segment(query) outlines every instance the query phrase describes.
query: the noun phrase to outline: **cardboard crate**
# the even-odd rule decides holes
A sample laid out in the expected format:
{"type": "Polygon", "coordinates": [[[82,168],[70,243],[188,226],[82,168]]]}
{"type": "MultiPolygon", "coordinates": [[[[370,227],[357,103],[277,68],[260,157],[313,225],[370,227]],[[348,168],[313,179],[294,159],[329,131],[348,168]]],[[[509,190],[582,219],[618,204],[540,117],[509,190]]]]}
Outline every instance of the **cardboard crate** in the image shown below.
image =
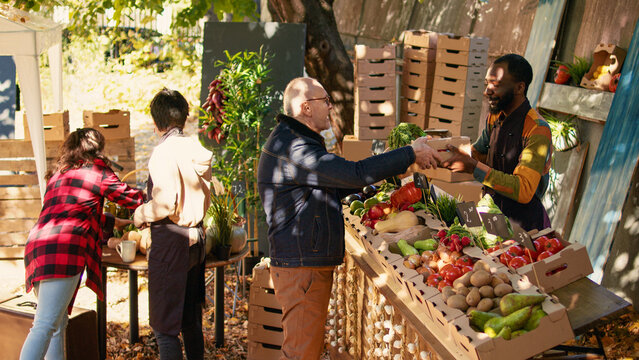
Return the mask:
{"type": "Polygon", "coordinates": [[[466,66],[483,66],[487,65],[488,60],[488,56],[487,52],[465,51],[461,51],[448,49],[438,48],[436,54],[435,61],[438,62],[454,64],[466,66]]]}
{"type": "Polygon", "coordinates": [[[478,126],[479,118],[477,117],[467,118],[462,121],[456,121],[434,117],[431,116],[428,121],[430,128],[439,129],[444,129],[449,131],[452,136],[467,136],[473,141],[477,138],[478,134],[478,126]]]}
{"type": "Polygon", "coordinates": [[[422,69],[424,71],[412,71],[411,69],[416,70],[416,67],[404,67],[402,74],[402,86],[406,85],[411,86],[428,89],[432,88],[435,76],[434,71],[427,72],[429,71],[422,69]]]}
{"type": "Polygon", "coordinates": [[[436,89],[456,93],[461,93],[475,97],[481,97],[483,93],[484,87],[483,80],[462,80],[436,75],[435,74],[433,81],[433,89],[436,89]]]}
{"type": "Polygon", "coordinates": [[[416,60],[431,63],[435,63],[436,59],[436,53],[435,49],[424,49],[417,47],[409,46],[405,46],[403,50],[404,54],[404,63],[406,63],[406,60],[416,60]]]}
{"type": "MultiPolygon", "coordinates": [[[[59,113],[43,114],[43,123],[44,137],[45,141],[64,141],[70,132],[69,121],[69,114],[68,110],[63,111],[65,112],[59,113]]],[[[25,141],[30,141],[30,134],[28,126],[27,116],[25,112],[23,116],[24,138],[25,141]]]]}
{"type": "Polygon", "coordinates": [[[454,183],[442,181],[437,179],[431,179],[430,183],[440,189],[454,197],[458,197],[461,196],[463,201],[467,201],[478,202],[483,196],[483,186],[480,182],[474,181],[454,182],[454,183]]]}
{"type": "Polygon", "coordinates": [[[414,113],[421,115],[429,115],[429,109],[430,103],[424,101],[420,101],[408,99],[401,99],[401,112],[414,113]]]}
{"type": "Polygon", "coordinates": [[[270,308],[281,309],[281,306],[278,302],[275,296],[274,290],[271,288],[264,288],[251,284],[250,288],[249,301],[249,305],[256,305],[270,308]]]}
{"type": "Polygon", "coordinates": [[[474,37],[458,36],[451,34],[440,33],[442,34],[438,34],[437,43],[437,49],[445,49],[461,51],[466,51],[487,52],[489,48],[489,39],[484,37],[474,37]]]}
{"type": "Polygon", "coordinates": [[[429,115],[424,114],[420,114],[412,112],[408,112],[407,110],[400,110],[400,122],[410,123],[418,125],[420,128],[425,129],[429,128],[429,115]]]}
{"type": "Polygon", "coordinates": [[[354,90],[354,95],[356,99],[356,103],[362,100],[387,100],[394,101],[396,98],[396,86],[393,84],[392,86],[378,87],[356,87],[354,90]]]}
{"type": "Polygon", "coordinates": [[[423,30],[408,30],[403,32],[404,38],[404,44],[418,47],[422,48],[426,48],[435,49],[438,44],[438,34],[435,32],[423,30]]]}
{"type": "Polygon", "coordinates": [[[130,137],[130,115],[129,111],[117,110],[110,110],[109,112],[103,113],[85,110],[83,112],[84,127],[90,127],[98,130],[103,134],[106,139],[121,139],[130,137]]]}
{"type": "Polygon", "coordinates": [[[430,117],[449,120],[453,122],[469,122],[467,121],[476,122],[474,119],[479,119],[481,111],[481,103],[475,103],[472,107],[454,106],[437,103],[432,100],[430,107],[430,117]]]}
{"type": "Polygon", "coordinates": [[[249,305],[248,321],[252,323],[271,326],[276,327],[282,327],[282,310],[280,309],[265,307],[257,305],[249,305]]]}
{"type": "Polygon", "coordinates": [[[437,179],[442,181],[454,183],[455,182],[462,182],[475,180],[472,174],[462,173],[456,173],[444,168],[430,169],[420,169],[417,167],[411,167],[411,169],[416,170],[413,172],[420,172],[424,174],[431,179],[437,179]]]}
{"type": "Polygon", "coordinates": [[[268,326],[249,322],[248,325],[248,340],[250,341],[262,343],[262,344],[281,345],[283,341],[283,332],[282,328],[268,326]]]}
{"type": "Polygon", "coordinates": [[[436,62],[435,68],[435,72],[436,76],[438,76],[467,81],[474,81],[483,82],[486,74],[486,66],[466,66],[448,63],[436,62]]]}
{"type": "Polygon", "coordinates": [[[390,133],[394,126],[383,126],[367,127],[363,126],[355,127],[354,130],[355,136],[357,139],[364,140],[387,139],[390,133]]]}
{"type": "Polygon", "coordinates": [[[609,86],[612,76],[620,72],[626,56],[626,50],[619,47],[613,44],[602,44],[595,46],[593,57],[593,62],[588,72],[581,78],[580,86],[585,88],[609,91],[609,86]],[[603,74],[599,78],[594,78],[594,74],[599,66],[609,66],[609,71],[603,74]]]}
{"type": "Polygon", "coordinates": [[[457,147],[461,151],[469,155],[471,154],[471,147],[470,138],[463,136],[451,136],[453,137],[436,138],[428,140],[427,143],[430,147],[438,151],[444,162],[446,160],[453,155],[447,149],[447,145],[452,145],[457,147]]]}
{"type": "Polygon", "coordinates": [[[281,346],[266,344],[261,343],[253,341],[248,341],[248,351],[247,360],[279,360],[282,355],[281,346]]]}
{"type": "Polygon", "coordinates": [[[378,60],[385,59],[396,59],[396,45],[386,45],[380,48],[375,48],[364,45],[359,45],[355,45],[355,59],[359,60],[366,59],[378,60]]]}
{"type": "Polygon", "coordinates": [[[396,117],[394,113],[389,115],[383,114],[374,114],[362,113],[360,112],[356,114],[355,121],[355,128],[362,127],[371,127],[375,128],[382,127],[394,127],[396,124],[396,117]]]}
{"type": "Polygon", "coordinates": [[[482,97],[478,96],[465,95],[464,93],[456,93],[438,89],[434,89],[432,92],[431,102],[451,106],[458,108],[469,109],[481,109],[482,101],[482,97]]]}
{"type": "Polygon", "coordinates": [[[356,79],[356,87],[388,87],[395,86],[395,73],[390,73],[386,74],[356,74],[355,81],[356,79]]]}
{"type": "Polygon", "coordinates": [[[430,88],[426,88],[420,87],[404,84],[402,85],[401,94],[402,97],[408,99],[420,101],[430,101],[431,95],[432,90],[430,88]]]}
{"type": "Polygon", "coordinates": [[[360,114],[372,114],[387,115],[391,115],[395,114],[396,109],[395,108],[394,99],[390,100],[362,100],[358,101],[358,109],[360,114]]]}
{"type": "Polygon", "coordinates": [[[459,310],[447,306],[438,290],[438,293],[426,300],[427,302],[428,308],[436,327],[446,334],[451,334],[451,323],[456,319],[462,317],[466,318],[466,314],[459,310]]]}
{"type": "Polygon", "coordinates": [[[274,287],[272,279],[270,273],[270,269],[268,264],[265,260],[260,262],[253,267],[252,276],[252,280],[251,284],[256,287],[273,289],[274,287]]]}
{"type": "Polygon", "coordinates": [[[345,135],[343,139],[342,146],[342,152],[343,156],[346,160],[353,161],[357,161],[362,160],[371,156],[372,154],[372,140],[364,140],[358,139],[353,135],[345,135]]]}
{"type": "Polygon", "coordinates": [[[430,75],[434,75],[436,70],[436,62],[429,62],[418,59],[405,58],[403,66],[403,74],[410,73],[415,73],[427,76],[430,75]]]}
{"type": "Polygon", "coordinates": [[[382,59],[378,60],[366,59],[361,60],[357,60],[355,64],[355,72],[359,74],[366,74],[395,73],[395,66],[396,62],[395,59],[382,59]]]}

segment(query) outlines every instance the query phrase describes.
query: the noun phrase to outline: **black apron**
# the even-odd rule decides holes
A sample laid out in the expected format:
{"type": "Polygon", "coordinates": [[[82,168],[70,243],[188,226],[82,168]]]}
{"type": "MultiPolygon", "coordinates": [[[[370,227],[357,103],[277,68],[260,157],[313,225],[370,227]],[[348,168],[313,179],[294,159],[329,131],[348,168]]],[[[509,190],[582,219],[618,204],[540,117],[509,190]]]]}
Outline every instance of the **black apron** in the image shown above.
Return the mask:
{"type": "MultiPolygon", "coordinates": [[[[527,100],[509,116],[504,119],[499,119],[490,134],[490,144],[487,156],[487,165],[492,168],[508,174],[513,174],[524,147],[522,138],[525,116],[531,108],[527,100]]],[[[545,228],[549,223],[546,211],[538,196],[534,195],[529,203],[523,204],[502,195],[490,188],[484,186],[484,191],[492,196],[495,203],[508,218],[512,222],[516,223],[526,230],[539,229],[545,228]]]]}
{"type": "MultiPolygon", "coordinates": [[[[199,242],[189,247],[189,228],[177,225],[167,218],[150,224],[152,244],[148,255],[149,319],[152,330],[177,337],[182,328],[183,312],[185,303],[189,306],[201,306],[205,300],[205,259],[204,234],[202,223],[198,224],[199,242]]],[[[153,184],[150,176],[147,185],[147,193],[151,201],[153,184]]]]}

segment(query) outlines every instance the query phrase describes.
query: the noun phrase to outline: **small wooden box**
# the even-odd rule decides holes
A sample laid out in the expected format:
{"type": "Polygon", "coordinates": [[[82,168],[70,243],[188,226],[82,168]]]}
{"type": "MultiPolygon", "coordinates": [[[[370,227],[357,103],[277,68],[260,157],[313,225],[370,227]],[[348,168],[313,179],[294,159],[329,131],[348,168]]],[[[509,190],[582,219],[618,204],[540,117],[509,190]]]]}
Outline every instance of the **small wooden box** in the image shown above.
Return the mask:
{"type": "MultiPolygon", "coordinates": [[[[69,113],[68,110],[61,113],[43,114],[43,119],[44,135],[45,141],[64,141],[69,134],[70,130],[69,123],[69,113]]],[[[25,112],[23,119],[24,133],[24,139],[27,141],[31,140],[28,125],[27,116],[25,112]]]]}
{"type": "Polygon", "coordinates": [[[130,112],[121,110],[110,110],[109,112],[103,113],[86,110],[83,113],[84,126],[97,129],[104,135],[106,139],[115,139],[130,138],[130,112]]]}

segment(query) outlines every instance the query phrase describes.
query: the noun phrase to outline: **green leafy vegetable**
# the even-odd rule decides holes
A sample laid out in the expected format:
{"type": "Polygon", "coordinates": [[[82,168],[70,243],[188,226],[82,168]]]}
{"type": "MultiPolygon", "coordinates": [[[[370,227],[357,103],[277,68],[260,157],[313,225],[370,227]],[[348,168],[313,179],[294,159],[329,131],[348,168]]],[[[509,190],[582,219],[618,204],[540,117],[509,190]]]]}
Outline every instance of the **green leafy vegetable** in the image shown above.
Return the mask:
{"type": "Polygon", "coordinates": [[[408,123],[401,123],[393,129],[389,135],[388,140],[388,146],[391,150],[399,148],[405,146],[410,145],[412,141],[416,139],[425,135],[424,131],[416,124],[408,123]]]}
{"type": "Polygon", "coordinates": [[[456,205],[458,200],[452,197],[446,195],[442,195],[437,198],[436,203],[430,202],[426,205],[428,211],[445,223],[450,226],[454,221],[457,215],[456,212],[456,205]]]}

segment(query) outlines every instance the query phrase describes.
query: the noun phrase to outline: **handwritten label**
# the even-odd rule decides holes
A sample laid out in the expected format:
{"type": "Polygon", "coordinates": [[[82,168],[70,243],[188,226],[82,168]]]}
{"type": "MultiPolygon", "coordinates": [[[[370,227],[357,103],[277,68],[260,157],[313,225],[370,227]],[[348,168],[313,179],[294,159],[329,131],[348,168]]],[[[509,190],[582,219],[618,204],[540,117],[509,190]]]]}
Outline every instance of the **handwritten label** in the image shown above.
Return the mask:
{"type": "Polygon", "coordinates": [[[376,139],[377,140],[372,140],[371,153],[374,155],[378,155],[383,153],[386,147],[385,145],[385,141],[376,139]]]}
{"type": "Polygon", "coordinates": [[[494,235],[502,237],[504,239],[510,238],[505,216],[502,214],[498,214],[480,213],[480,215],[487,232],[494,235]]]}
{"type": "Polygon", "coordinates": [[[529,234],[522,228],[516,224],[514,224],[513,227],[513,239],[521,244],[528,249],[536,251],[536,249],[529,234]]]}
{"type": "Polygon", "coordinates": [[[422,173],[417,172],[413,174],[413,178],[416,189],[417,188],[428,190],[429,188],[429,184],[428,180],[424,174],[422,173]]]}
{"type": "Polygon", "coordinates": [[[475,204],[472,202],[464,202],[456,204],[456,208],[457,214],[461,224],[465,224],[469,227],[481,226],[482,224],[481,220],[476,210],[475,204]]]}

